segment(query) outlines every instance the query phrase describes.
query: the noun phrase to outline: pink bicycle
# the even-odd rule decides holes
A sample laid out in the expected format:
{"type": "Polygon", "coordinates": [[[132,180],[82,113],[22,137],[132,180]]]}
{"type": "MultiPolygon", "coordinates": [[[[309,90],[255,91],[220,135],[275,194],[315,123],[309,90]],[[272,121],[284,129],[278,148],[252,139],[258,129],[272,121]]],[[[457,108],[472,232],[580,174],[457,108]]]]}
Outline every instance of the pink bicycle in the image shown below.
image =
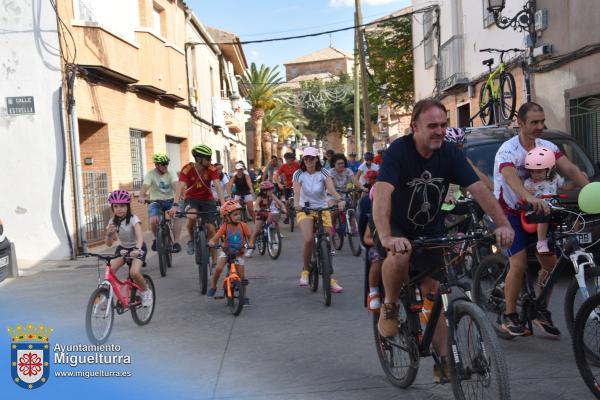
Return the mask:
{"type": "Polygon", "coordinates": [[[153,315],[156,299],[154,284],[150,276],[143,274],[146,284],[152,293],[152,306],[143,308],[139,293],[143,290],[130,276],[122,282],[112,271],[110,261],[122,256],[130,268],[133,258],[114,254],[100,254],[88,253],[84,256],[96,257],[106,262],[104,278],[92,294],[87,305],[86,318],[86,330],[89,340],[94,344],[102,344],[106,342],[112,330],[115,310],[119,315],[130,310],[134,322],[139,325],[144,325],[150,322],[153,315]]]}

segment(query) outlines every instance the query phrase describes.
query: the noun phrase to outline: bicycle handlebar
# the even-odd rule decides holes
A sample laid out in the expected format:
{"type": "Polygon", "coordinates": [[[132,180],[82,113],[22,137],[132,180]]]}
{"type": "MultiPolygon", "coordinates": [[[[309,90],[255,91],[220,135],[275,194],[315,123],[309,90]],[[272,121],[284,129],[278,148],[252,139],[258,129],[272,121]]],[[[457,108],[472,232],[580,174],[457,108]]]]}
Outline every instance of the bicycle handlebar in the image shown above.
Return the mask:
{"type": "Polygon", "coordinates": [[[336,206],[332,206],[328,207],[322,208],[300,207],[304,213],[310,212],[313,211],[315,212],[332,211],[338,210],[338,207],[336,206]]]}
{"type": "Polygon", "coordinates": [[[136,259],[134,257],[119,255],[121,254],[106,254],[88,253],[85,253],[81,254],[81,257],[95,257],[103,260],[107,262],[108,263],[114,259],[121,258],[122,258],[126,260],[132,259],[136,259]]]}
{"type": "Polygon", "coordinates": [[[495,234],[489,234],[475,233],[477,234],[462,236],[446,237],[426,238],[422,238],[411,240],[411,245],[413,249],[422,248],[434,245],[451,245],[458,242],[467,241],[489,241],[489,244],[493,244],[496,243],[495,234]]]}
{"type": "MultiPolygon", "coordinates": [[[[208,244],[208,247],[211,248],[217,249],[221,249],[225,252],[226,252],[230,249],[229,247],[225,247],[219,244],[213,245],[208,244]]],[[[255,249],[255,246],[249,246],[248,244],[244,244],[242,247],[246,249],[255,249]]]]}

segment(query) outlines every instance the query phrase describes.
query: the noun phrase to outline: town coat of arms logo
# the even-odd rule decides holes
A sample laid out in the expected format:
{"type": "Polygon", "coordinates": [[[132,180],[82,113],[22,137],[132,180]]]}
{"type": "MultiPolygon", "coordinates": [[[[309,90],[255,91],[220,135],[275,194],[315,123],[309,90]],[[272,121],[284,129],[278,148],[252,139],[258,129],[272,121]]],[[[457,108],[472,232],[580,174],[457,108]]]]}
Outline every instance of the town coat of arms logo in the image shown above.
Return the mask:
{"type": "Polygon", "coordinates": [[[34,389],[40,387],[48,380],[50,367],[50,355],[48,337],[54,330],[43,325],[34,326],[30,323],[25,326],[18,324],[14,329],[8,326],[8,333],[12,336],[11,345],[11,373],[13,381],[22,388],[29,389],[34,389]]]}

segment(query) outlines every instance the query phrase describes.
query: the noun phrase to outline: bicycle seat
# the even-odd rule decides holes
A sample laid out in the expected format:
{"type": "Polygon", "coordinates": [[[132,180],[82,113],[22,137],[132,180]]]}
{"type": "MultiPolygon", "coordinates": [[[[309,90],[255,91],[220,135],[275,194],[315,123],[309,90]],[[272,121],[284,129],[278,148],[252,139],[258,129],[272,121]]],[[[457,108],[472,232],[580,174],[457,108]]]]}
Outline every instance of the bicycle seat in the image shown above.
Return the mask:
{"type": "Polygon", "coordinates": [[[484,60],[482,62],[483,65],[489,66],[488,67],[492,65],[493,65],[494,61],[494,59],[492,58],[484,60]]]}

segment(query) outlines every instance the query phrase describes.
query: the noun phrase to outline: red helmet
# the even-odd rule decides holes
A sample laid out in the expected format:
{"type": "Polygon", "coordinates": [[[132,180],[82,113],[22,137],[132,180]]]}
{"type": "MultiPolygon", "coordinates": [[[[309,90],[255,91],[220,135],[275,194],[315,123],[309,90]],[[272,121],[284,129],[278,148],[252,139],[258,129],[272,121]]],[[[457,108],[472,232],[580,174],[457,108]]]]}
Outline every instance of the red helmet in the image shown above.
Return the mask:
{"type": "Polygon", "coordinates": [[[114,204],[127,204],[131,203],[131,196],[128,191],[119,189],[116,190],[112,192],[111,192],[109,196],[108,197],[108,201],[111,205],[114,204]]]}
{"type": "Polygon", "coordinates": [[[365,178],[367,181],[372,182],[376,180],[378,175],[378,172],[374,170],[369,170],[365,172],[365,178]]]}
{"type": "Polygon", "coordinates": [[[274,184],[270,181],[265,181],[260,184],[260,189],[263,190],[270,190],[274,189],[274,184]]]}
{"type": "Polygon", "coordinates": [[[555,156],[552,150],[542,146],[538,146],[533,149],[527,153],[525,160],[525,168],[527,169],[538,170],[549,169],[553,168],[556,162],[555,156]]]}
{"type": "Polygon", "coordinates": [[[220,214],[223,218],[224,217],[237,210],[241,210],[241,206],[238,201],[232,200],[228,200],[221,206],[220,210],[220,214]]]}

